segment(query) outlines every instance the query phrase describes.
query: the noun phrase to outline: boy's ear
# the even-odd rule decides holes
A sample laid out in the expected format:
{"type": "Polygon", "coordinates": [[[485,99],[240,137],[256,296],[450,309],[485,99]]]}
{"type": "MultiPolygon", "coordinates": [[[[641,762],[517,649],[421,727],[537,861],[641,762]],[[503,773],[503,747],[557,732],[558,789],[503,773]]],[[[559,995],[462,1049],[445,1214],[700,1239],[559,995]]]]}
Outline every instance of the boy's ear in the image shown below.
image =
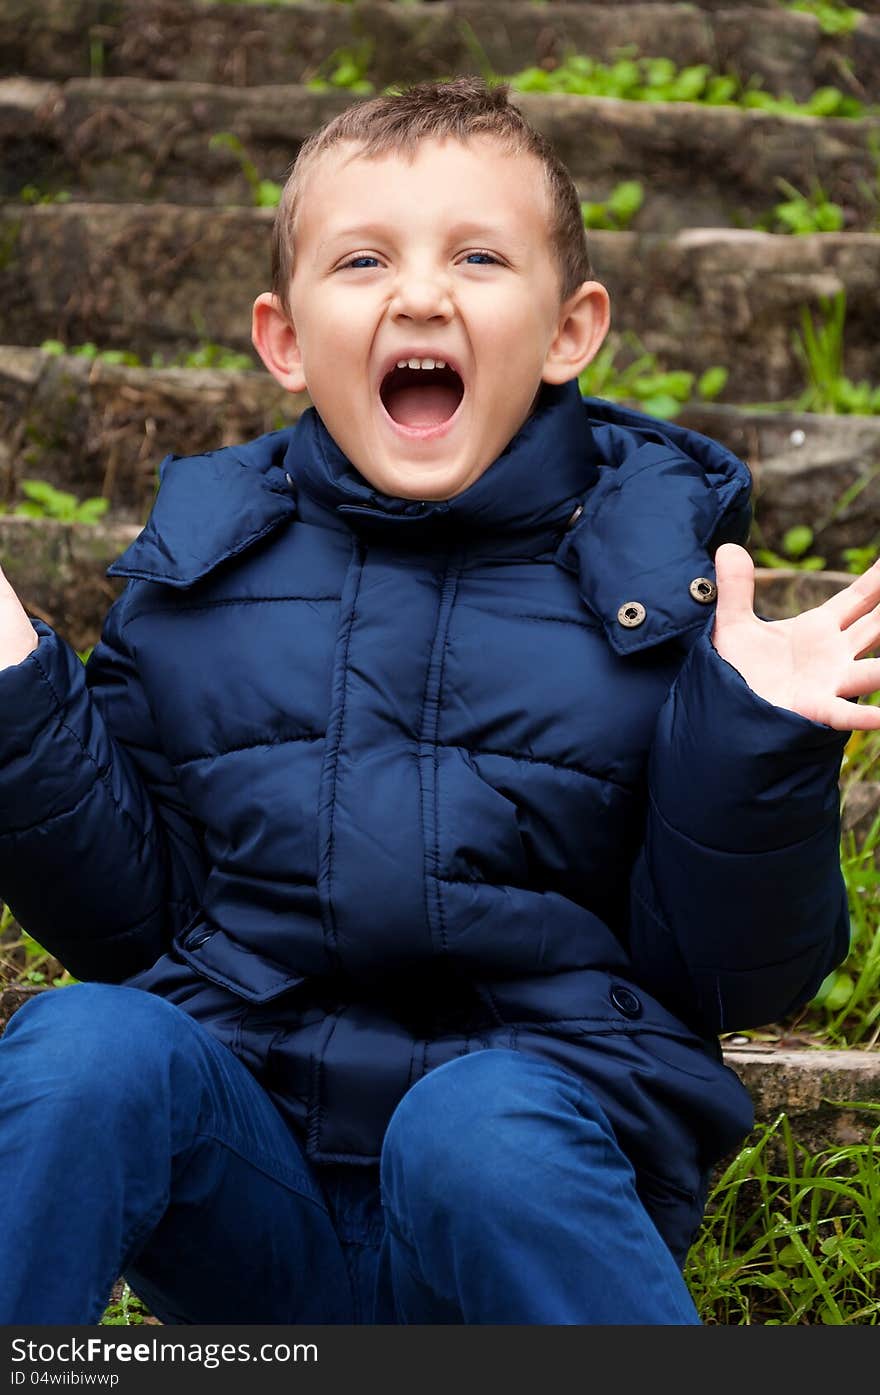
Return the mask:
{"type": "Polygon", "coordinates": [[[252,342],[263,363],[275,379],[290,392],[303,392],[306,387],[302,366],[302,359],[295,327],[282,308],[277,296],[269,292],[259,294],[254,304],[252,316],[252,342]]]}
{"type": "Polygon", "coordinates": [[[561,305],[556,334],[546,354],[542,380],[552,384],[561,384],[575,377],[592,361],[606,337],[610,322],[610,300],[606,288],[598,281],[586,281],[561,305]]]}

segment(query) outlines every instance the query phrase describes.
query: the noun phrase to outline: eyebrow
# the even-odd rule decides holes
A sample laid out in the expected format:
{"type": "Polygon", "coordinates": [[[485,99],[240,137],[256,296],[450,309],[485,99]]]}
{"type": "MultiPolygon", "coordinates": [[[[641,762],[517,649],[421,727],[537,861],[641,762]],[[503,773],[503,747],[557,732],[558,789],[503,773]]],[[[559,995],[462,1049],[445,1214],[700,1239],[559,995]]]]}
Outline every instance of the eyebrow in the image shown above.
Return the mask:
{"type": "MultiPolygon", "coordinates": [[[[489,241],[502,241],[518,247],[526,246],[525,242],[510,231],[494,224],[474,220],[460,222],[450,229],[450,240],[454,241],[467,236],[483,238],[489,241]]],[[[320,253],[324,248],[338,241],[348,241],[364,238],[376,237],[383,238],[393,231],[389,225],[378,223],[357,224],[343,228],[321,240],[315,252],[320,253]]]]}

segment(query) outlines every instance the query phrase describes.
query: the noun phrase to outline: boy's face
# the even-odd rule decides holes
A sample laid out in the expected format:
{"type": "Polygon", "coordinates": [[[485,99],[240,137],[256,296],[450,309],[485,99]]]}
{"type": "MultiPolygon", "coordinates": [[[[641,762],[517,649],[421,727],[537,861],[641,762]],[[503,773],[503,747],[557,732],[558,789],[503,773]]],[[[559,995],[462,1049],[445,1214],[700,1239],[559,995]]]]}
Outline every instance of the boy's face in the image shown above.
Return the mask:
{"type": "Polygon", "coordinates": [[[542,166],[532,155],[511,155],[492,137],[420,142],[411,161],[396,153],[367,159],[350,143],[331,149],[308,174],[297,218],[295,268],[290,290],[292,326],[272,295],[259,296],[254,313],[254,342],[270,371],[293,392],[306,388],[328,431],[361,474],[384,494],[424,500],[452,498],[473,483],[500,454],[528,416],[542,381],[561,383],[577,375],[599,348],[608,326],[608,295],[597,282],[587,282],[564,304],[560,304],[560,275],[549,237],[549,203],[542,166]],[[402,360],[441,361],[447,368],[396,368],[402,360]]]}

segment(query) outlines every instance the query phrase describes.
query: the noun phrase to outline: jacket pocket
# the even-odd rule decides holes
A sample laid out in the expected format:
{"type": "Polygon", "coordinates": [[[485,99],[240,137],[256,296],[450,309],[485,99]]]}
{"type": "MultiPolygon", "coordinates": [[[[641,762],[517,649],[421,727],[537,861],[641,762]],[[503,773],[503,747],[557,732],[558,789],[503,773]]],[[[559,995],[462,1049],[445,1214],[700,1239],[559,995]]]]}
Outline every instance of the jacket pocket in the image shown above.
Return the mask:
{"type": "Polygon", "coordinates": [[[243,946],[221,929],[209,926],[201,911],[173,938],[175,952],[202,977],[225,988],[248,1002],[264,1004],[297,987],[305,981],[304,976],[276,962],[263,953],[243,946]]]}

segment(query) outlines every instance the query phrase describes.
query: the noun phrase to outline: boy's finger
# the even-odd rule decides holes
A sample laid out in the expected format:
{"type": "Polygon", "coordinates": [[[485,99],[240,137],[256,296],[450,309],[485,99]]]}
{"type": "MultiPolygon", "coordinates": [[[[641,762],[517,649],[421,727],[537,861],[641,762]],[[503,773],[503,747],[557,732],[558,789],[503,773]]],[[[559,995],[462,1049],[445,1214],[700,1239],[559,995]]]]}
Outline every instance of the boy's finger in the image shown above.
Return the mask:
{"type": "Polygon", "coordinates": [[[880,730],[880,708],[870,705],[863,705],[840,698],[835,698],[829,703],[827,712],[822,721],[833,729],[842,731],[857,730],[880,730]]]}
{"type": "Polygon", "coordinates": [[[755,575],[754,564],[746,549],[731,543],[724,543],[715,552],[716,583],[718,591],[716,611],[716,621],[723,621],[747,613],[754,613],[755,575]]]}
{"type": "Polygon", "coordinates": [[[880,659],[863,659],[852,663],[849,667],[846,678],[840,685],[837,691],[838,696],[846,698],[865,697],[880,690],[880,659]]]}
{"type": "Polygon", "coordinates": [[[836,595],[830,598],[825,604],[836,619],[841,629],[846,629],[855,621],[867,615],[880,601],[880,559],[865,572],[836,595]]]}
{"type": "Polygon", "coordinates": [[[858,658],[877,648],[880,643],[880,612],[875,608],[846,627],[847,640],[851,643],[853,657],[858,658]]]}

